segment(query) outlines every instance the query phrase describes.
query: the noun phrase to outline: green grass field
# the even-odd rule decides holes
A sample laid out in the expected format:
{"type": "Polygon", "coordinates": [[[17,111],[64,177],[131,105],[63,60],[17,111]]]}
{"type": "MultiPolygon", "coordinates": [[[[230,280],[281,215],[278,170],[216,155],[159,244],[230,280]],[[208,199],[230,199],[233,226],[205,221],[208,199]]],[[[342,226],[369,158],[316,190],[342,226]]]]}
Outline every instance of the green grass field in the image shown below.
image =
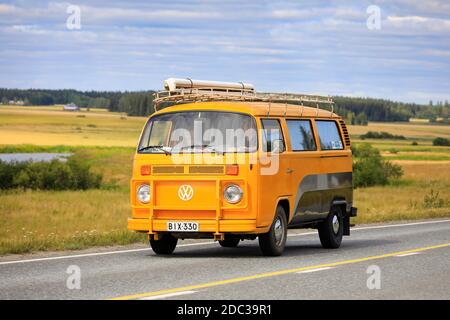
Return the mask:
{"type": "MultiPolygon", "coordinates": [[[[130,214],[129,199],[129,180],[131,176],[133,154],[145,118],[130,117],[98,110],[75,112],[63,112],[60,107],[0,107],[0,153],[17,152],[73,152],[90,163],[93,170],[103,174],[106,187],[99,190],[77,191],[23,191],[17,190],[0,192],[0,254],[21,253],[48,250],[80,249],[92,246],[114,245],[145,241],[145,236],[126,231],[127,218],[130,214]]],[[[359,189],[355,190],[355,203],[360,211],[355,223],[365,223],[412,219],[420,219],[450,216],[450,147],[433,147],[431,141],[435,136],[450,137],[450,126],[422,124],[400,124],[370,123],[367,127],[350,126],[349,130],[353,138],[352,143],[357,144],[362,142],[357,136],[368,131],[384,131],[405,136],[408,140],[366,140],[381,150],[384,157],[391,159],[403,167],[405,175],[399,183],[390,186],[359,189]],[[418,146],[410,145],[413,140],[419,142],[418,146]]]]}

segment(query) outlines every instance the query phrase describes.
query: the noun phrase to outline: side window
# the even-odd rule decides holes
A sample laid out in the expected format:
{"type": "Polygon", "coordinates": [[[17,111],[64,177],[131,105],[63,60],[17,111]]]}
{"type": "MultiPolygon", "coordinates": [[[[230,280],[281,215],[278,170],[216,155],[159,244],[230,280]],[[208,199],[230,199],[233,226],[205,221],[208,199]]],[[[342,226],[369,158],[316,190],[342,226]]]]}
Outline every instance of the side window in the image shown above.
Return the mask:
{"type": "Polygon", "coordinates": [[[316,125],[318,132],[320,144],[322,150],[343,150],[343,145],[338,129],[336,121],[316,120],[316,125]]]}
{"type": "Polygon", "coordinates": [[[267,152],[271,152],[275,141],[281,142],[282,151],[285,150],[285,145],[281,128],[279,121],[275,119],[263,119],[262,122],[263,132],[262,137],[263,135],[262,147],[263,151],[267,152]]]}
{"type": "Polygon", "coordinates": [[[287,120],[287,124],[291,142],[293,152],[294,151],[309,151],[316,150],[316,144],[314,139],[314,135],[312,129],[310,120],[287,120]]]}

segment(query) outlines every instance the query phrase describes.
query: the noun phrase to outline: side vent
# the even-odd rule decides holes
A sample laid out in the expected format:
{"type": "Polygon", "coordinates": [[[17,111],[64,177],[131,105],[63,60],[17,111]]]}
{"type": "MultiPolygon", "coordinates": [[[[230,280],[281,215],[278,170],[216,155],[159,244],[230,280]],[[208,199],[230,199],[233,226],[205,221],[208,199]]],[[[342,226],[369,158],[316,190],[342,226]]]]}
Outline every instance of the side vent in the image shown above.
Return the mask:
{"type": "Polygon", "coordinates": [[[344,136],[345,145],[348,147],[351,147],[350,137],[345,123],[343,120],[339,120],[339,122],[341,126],[344,136]]]}

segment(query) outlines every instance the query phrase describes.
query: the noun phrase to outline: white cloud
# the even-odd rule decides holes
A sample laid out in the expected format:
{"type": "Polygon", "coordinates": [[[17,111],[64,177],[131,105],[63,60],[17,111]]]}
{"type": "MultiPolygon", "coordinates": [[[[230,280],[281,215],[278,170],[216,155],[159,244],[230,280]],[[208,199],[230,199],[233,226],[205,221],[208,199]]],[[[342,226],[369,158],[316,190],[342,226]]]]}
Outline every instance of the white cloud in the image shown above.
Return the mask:
{"type": "Polygon", "coordinates": [[[11,14],[15,12],[16,11],[16,7],[12,5],[4,4],[0,4],[0,14],[11,14]]]}
{"type": "Polygon", "coordinates": [[[180,19],[215,19],[221,16],[221,13],[216,11],[192,10],[153,10],[148,8],[143,10],[118,8],[112,7],[103,7],[81,6],[81,14],[89,21],[108,20],[115,21],[132,20],[136,23],[136,20],[148,20],[153,21],[157,20],[180,19]]]}
{"type": "Polygon", "coordinates": [[[444,33],[449,36],[448,32],[450,32],[450,19],[431,18],[422,16],[388,16],[386,20],[383,24],[383,28],[391,28],[395,30],[404,31],[410,33],[414,32],[415,34],[432,33],[444,33]]]}
{"type": "Polygon", "coordinates": [[[319,4],[312,1],[214,1],[192,0],[192,2],[155,0],[151,2],[95,1],[80,0],[82,30],[70,31],[65,28],[67,2],[21,1],[0,5],[0,71],[9,75],[11,85],[25,87],[37,79],[45,77],[47,86],[82,87],[131,89],[154,88],[165,77],[173,75],[225,79],[238,79],[254,82],[261,88],[283,90],[286,83],[295,84],[291,89],[337,93],[348,93],[400,97],[419,88],[424,93],[450,92],[450,81],[444,71],[450,66],[450,34],[448,2],[433,0],[429,1],[379,0],[375,1],[382,9],[382,30],[370,31],[366,26],[366,5],[359,2],[324,1],[319,4]],[[59,73],[70,73],[72,77],[63,77],[59,73]]]}

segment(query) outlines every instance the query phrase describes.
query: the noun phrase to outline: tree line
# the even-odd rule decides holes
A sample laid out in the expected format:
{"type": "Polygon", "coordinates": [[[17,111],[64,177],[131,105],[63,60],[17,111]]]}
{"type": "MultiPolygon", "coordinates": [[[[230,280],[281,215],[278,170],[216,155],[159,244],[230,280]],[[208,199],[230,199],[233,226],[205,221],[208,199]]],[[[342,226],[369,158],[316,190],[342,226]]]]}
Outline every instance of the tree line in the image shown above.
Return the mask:
{"type": "MultiPolygon", "coordinates": [[[[87,108],[102,108],[117,112],[123,112],[131,116],[145,116],[154,112],[153,99],[153,95],[154,91],[125,92],[115,91],[80,91],[69,89],[54,90],[36,89],[8,89],[0,88],[0,100],[3,104],[7,104],[11,101],[20,101],[26,105],[46,105],[74,103],[80,107],[87,108]]],[[[337,96],[333,98],[335,102],[334,111],[344,117],[349,124],[359,124],[363,125],[370,121],[407,121],[411,118],[423,118],[434,120],[441,118],[450,118],[450,107],[448,101],[432,103],[425,105],[410,103],[397,102],[385,99],[363,98],[337,96]]]]}

